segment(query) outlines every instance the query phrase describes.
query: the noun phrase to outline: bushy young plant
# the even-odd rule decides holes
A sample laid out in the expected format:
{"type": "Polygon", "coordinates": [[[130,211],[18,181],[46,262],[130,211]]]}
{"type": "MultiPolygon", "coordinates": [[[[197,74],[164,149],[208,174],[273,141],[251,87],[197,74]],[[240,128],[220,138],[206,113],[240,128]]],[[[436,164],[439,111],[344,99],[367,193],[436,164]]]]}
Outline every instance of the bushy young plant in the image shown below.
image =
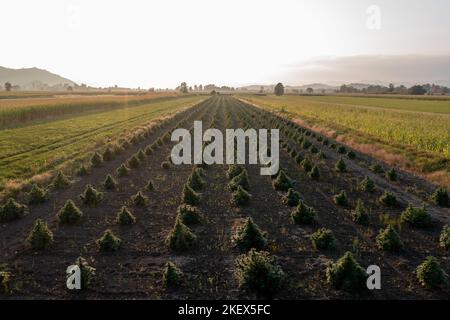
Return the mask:
{"type": "Polygon", "coordinates": [[[359,224],[364,225],[368,225],[369,221],[369,218],[367,212],[361,199],[358,199],[357,202],[355,209],[351,212],[351,216],[353,221],[359,224]]]}
{"type": "Polygon", "coordinates": [[[345,147],[341,145],[337,148],[337,152],[340,154],[345,154],[347,151],[345,147]]]}
{"type": "Polygon", "coordinates": [[[140,149],[137,154],[137,156],[136,154],[137,158],[141,161],[144,161],[146,159],[146,155],[142,149],[140,149]]]}
{"type": "Polygon", "coordinates": [[[317,166],[314,166],[311,170],[308,175],[309,175],[310,178],[314,180],[318,180],[320,176],[320,174],[319,170],[317,166]]]}
{"type": "Polygon", "coordinates": [[[187,225],[196,224],[200,222],[200,214],[199,210],[195,207],[188,204],[181,204],[177,209],[178,218],[181,219],[182,222],[187,225]]]}
{"type": "Polygon", "coordinates": [[[169,169],[170,169],[170,162],[168,161],[163,161],[161,164],[161,168],[166,170],[169,169]]]}
{"type": "Polygon", "coordinates": [[[346,291],[350,292],[359,291],[366,287],[366,280],[368,276],[366,272],[359,264],[354,258],[350,252],[346,252],[340,259],[335,262],[328,265],[326,271],[326,276],[327,282],[337,289],[346,291]]]}
{"type": "Polygon", "coordinates": [[[301,166],[304,171],[305,172],[307,173],[311,171],[313,166],[313,165],[309,159],[310,158],[305,157],[301,163],[301,166]]]}
{"type": "Polygon", "coordinates": [[[377,163],[370,166],[370,170],[371,170],[375,173],[379,174],[384,173],[383,167],[379,164],[377,163]]]}
{"type": "Polygon", "coordinates": [[[189,185],[193,190],[198,191],[202,189],[205,183],[205,182],[202,178],[197,170],[197,168],[195,168],[192,172],[192,173],[188,181],[189,185]]]}
{"type": "Polygon", "coordinates": [[[175,287],[179,286],[182,280],[183,274],[179,268],[173,263],[168,261],[164,269],[163,276],[163,285],[166,287],[175,287]]]}
{"type": "Polygon", "coordinates": [[[199,204],[200,202],[200,195],[195,192],[188,184],[185,184],[182,194],[182,202],[186,204],[192,205],[194,206],[199,204]]]}
{"type": "Polygon", "coordinates": [[[102,165],[103,161],[103,157],[97,152],[95,152],[91,158],[91,165],[94,167],[98,167],[102,165]]]}
{"type": "Polygon", "coordinates": [[[249,184],[247,170],[243,169],[241,173],[233,178],[230,182],[228,186],[229,186],[230,190],[234,191],[237,190],[238,186],[240,186],[246,190],[249,190],[249,184]]]}
{"type": "Polygon", "coordinates": [[[304,140],[301,146],[302,146],[302,148],[306,150],[306,149],[310,148],[312,144],[308,139],[304,139],[304,140]]]}
{"type": "Polygon", "coordinates": [[[401,221],[405,222],[414,227],[421,228],[425,228],[431,226],[431,222],[432,222],[430,214],[426,210],[425,206],[421,207],[413,207],[410,203],[407,208],[402,212],[401,217],[401,221]]]}
{"type": "Polygon", "coordinates": [[[365,192],[373,192],[375,189],[375,184],[373,180],[370,177],[366,176],[365,177],[358,185],[358,190],[365,192]]]}
{"type": "Polygon", "coordinates": [[[89,172],[89,170],[86,165],[82,164],[83,165],[80,165],[76,171],[76,175],[79,176],[86,176],[89,172]]]}
{"type": "Polygon", "coordinates": [[[89,286],[91,282],[95,275],[95,271],[96,269],[92,267],[88,264],[87,260],[81,257],[78,257],[75,263],[79,268],[80,270],[81,290],[86,290],[89,286]]]}
{"type": "Polygon", "coordinates": [[[442,230],[441,235],[440,233],[439,243],[441,247],[447,250],[450,250],[450,226],[446,225],[445,225],[442,230]]]}
{"type": "Polygon", "coordinates": [[[12,198],[9,198],[6,203],[2,206],[0,206],[0,223],[8,222],[19,219],[28,214],[28,207],[17,202],[12,198]]]}
{"type": "Polygon", "coordinates": [[[149,156],[153,154],[154,151],[151,146],[147,146],[144,151],[145,155],[149,156]]]}
{"type": "Polygon", "coordinates": [[[389,207],[393,207],[397,205],[397,201],[396,197],[393,193],[386,191],[385,190],[381,197],[380,195],[379,202],[385,206],[389,207]]]}
{"type": "Polygon", "coordinates": [[[285,205],[292,206],[290,207],[296,206],[299,204],[300,198],[301,198],[299,193],[292,188],[289,188],[287,194],[283,196],[282,201],[285,205]]]}
{"type": "Polygon", "coordinates": [[[54,178],[51,185],[55,188],[57,189],[61,189],[69,187],[71,185],[71,181],[69,179],[62,171],[58,171],[57,175],[54,178]]]}
{"type": "Polygon", "coordinates": [[[347,206],[348,204],[348,199],[345,191],[343,189],[341,192],[333,196],[333,200],[336,205],[343,206],[347,206]]]}
{"type": "Polygon", "coordinates": [[[171,250],[176,251],[185,251],[191,248],[196,244],[197,240],[196,236],[181,220],[177,218],[174,226],[172,230],[169,234],[166,240],[166,243],[171,250]]]}
{"type": "Polygon", "coordinates": [[[396,181],[397,179],[397,173],[395,169],[393,168],[390,169],[390,170],[386,172],[386,177],[391,181],[396,181]]]}
{"type": "Polygon", "coordinates": [[[127,162],[129,168],[135,168],[139,167],[139,166],[141,162],[137,156],[135,155],[134,155],[130,157],[127,162]]]}
{"type": "Polygon", "coordinates": [[[291,218],[294,223],[299,224],[312,224],[316,221],[317,217],[316,211],[312,208],[305,205],[305,203],[301,200],[300,200],[298,205],[291,213],[291,218]]]}
{"type": "Polygon", "coordinates": [[[103,153],[102,156],[103,161],[110,161],[114,159],[115,154],[113,150],[110,146],[108,146],[103,153]]]}
{"type": "Polygon", "coordinates": [[[103,197],[103,193],[96,190],[92,185],[88,184],[85,189],[85,190],[81,195],[80,193],[80,198],[85,205],[94,206],[98,205],[100,201],[101,201],[103,197]]]}
{"type": "Polygon", "coordinates": [[[116,170],[118,177],[123,177],[128,175],[130,170],[125,164],[121,164],[117,170],[116,170]]]}
{"type": "Polygon", "coordinates": [[[30,204],[39,204],[47,201],[48,200],[49,192],[46,188],[40,187],[36,184],[33,184],[30,190],[27,195],[29,205],[30,204]]]}
{"type": "Polygon", "coordinates": [[[96,242],[100,250],[105,251],[116,251],[120,248],[122,241],[119,237],[115,236],[111,229],[107,229],[103,234],[96,242]]]}
{"type": "Polygon", "coordinates": [[[145,187],[145,191],[146,190],[150,192],[152,192],[156,190],[154,184],[152,180],[149,180],[145,187]]]}
{"type": "Polygon", "coordinates": [[[265,248],[267,244],[267,234],[261,231],[259,227],[255,224],[251,218],[249,217],[242,226],[237,229],[235,234],[233,237],[233,241],[238,248],[243,251],[247,251],[253,248],[257,250],[261,250],[265,248]]]}
{"type": "Polygon", "coordinates": [[[299,165],[301,165],[301,164],[304,159],[304,157],[299,153],[295,158],[296,163],[299,165]]]}
{"type": "Polygon", "coordinates": [[[389,251],[399,251],[403,248],[403,244],[401,240],[399,235],[395,229],[390,223],[385,229],[380,230],[380,231],[376,239],[377,246],[382,250],[389,251]]]}
{"type": "Polygon", "coordinates": [[[138,206],[143,207],[147,206],[149,201],[148,197],[144,195],[141,191],[138,191],[131,199],[135,206],[138,206]]]}
{"type": "Polygon", "coordinates": [[[448,207],[450,206],[450,202],[448,193],[447,189],[443,187],[439,187],[432,195],[432,200],[438,205],[442,207],[448,207]]]}
{"type": "Polygon", "coordinates": [[[239,206],[243,206],[249,203],[250,199],[251,201],[251,196],[243,187],[239,185],[236,190],[232,194],[232,201],[234,205],[239,206]]]}
{"type": "Polygon", "coordinates": [[[45,222],[41,219],[37,219],[34,226],[27,237],[27,241],[31,248],[35,250],[42,250],[46,249],[52,245],[53,241],[53,234],[50,230],[45,222]]]}
{"type": "Polygon", "coordinates": [[[335,169],[338,172],[344,172],[348,171],[346,169],[346,165],[342,157],[336,162],[335,169]]]}
{"type": "Polygon", "coordinates": [[[58,218],[60,223],[65,224],[73,224],[79,222],[81,219],[83,214],[81,211],[75,204],[72,200],[67,200],[65,204],[60,210],[57,215],[58,218]]]}
{"type": "Polygon", "coordinates": [[[231,165],[230,165],[227,171],[227,176],[230,180],[237,176],[243,171],[243,167],[239,165],[233,164],[231,165]]]}
{"type": "Polygon", "coordinates": [[[119,212],[117,213],[116,220],[117,223],[123,225],[130,225],[136,222],[136,218],[132,213],[127,207],[123,206],[119,212]]]}
{"type": "Polygon", "coordinates": [[[103,183],[104,188],[108,190],[115,190],[117,188],[118,184],[116,180],[109,174],[108,174],[104,182],[103,183]]]}
{"type": "Polygon", "coordinates": [[[294,186],[292,181],[283,170],[280,170],[276,179],[273,180],[272,184],[274,189],[276,190],[283,191],[287,191],[294,186]]]}
{"type": "Polygon", "coordinates": [[[236,265],[235,276],[238,283],[239,289],[248,292],[253,292],[259,295],[266,296],[270,296],[277,292],[281,287],[286,276],[280,266],[276,263],[274,258],[270,256],[269,252],[263,251],[259,251],[252,249],[246,254],[239,256],[236,260],[236,265]]]}
{"type": "Polygon", "coordinates": [[[440,264],[436,258],[432,256],[428,256],[423,263],[419,265],[416,269],[416,275],[419,282],[422,286],[430,288],[435,288],[446,285],[448,281],[448,277],[444,270],[441,268],[440,264]]]}
{"type": "Polygon", "coordinates": [[[351,150],[347,152],[347,157],[350,159],[355,159],[356,157],[356,153],[353,151],[351,150]]]}
{"type": "Polygon", "coordinates": [[[331,250],[335,248],[335,243],[336,241],[332,231],[329,229],[323,228],[321,228],[311,235],[311,240],[314,248],[318,250],[331,250]]]}

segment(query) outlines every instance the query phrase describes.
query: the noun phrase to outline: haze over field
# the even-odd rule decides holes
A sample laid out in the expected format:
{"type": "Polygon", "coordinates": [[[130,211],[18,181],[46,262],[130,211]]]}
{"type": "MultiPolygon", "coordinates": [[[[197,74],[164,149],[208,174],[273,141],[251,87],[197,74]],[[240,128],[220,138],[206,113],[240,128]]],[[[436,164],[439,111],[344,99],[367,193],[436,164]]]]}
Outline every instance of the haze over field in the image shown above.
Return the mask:
{"type": "Polygon", "coordinates": [[[450,3],[444,0],[354,1],[241,1],[233,0],[225,2],[201,0],[195,1],[98,1],[66,0],[57,2],[45,0],[39,2],[20,0],[3,3],[0,15],[3,48],[0,52],[0,65],[13,68],[34,67],[45,69],[77,82],[96,86],[155,87],[176,87],[182,80],[191,83],[215,83],[235,86],[260,83],[271,84],[281,80],[288,84],[296,85],[314,82],[383,82],[411,83],[430,82],[449,85],[450,67],[450,23],[448,19],[450,3]]]}

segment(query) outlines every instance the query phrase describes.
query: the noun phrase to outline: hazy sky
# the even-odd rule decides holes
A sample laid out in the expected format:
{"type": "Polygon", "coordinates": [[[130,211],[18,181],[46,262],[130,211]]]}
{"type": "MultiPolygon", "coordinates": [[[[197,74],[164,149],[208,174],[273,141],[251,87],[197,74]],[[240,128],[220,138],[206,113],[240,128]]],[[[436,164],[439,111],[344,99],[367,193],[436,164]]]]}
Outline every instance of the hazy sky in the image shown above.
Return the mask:
{"type": "MultiPolygon", "coordinates": [[[[2,33],[0,49],[0,66],[17,68],[37,66],[79,82],[103,86],[112,85],[152,87],[174,87],[180,82],[225,84],[236,85],[256,83],[271,83],[278,80],[291,84],[323,81],[346,81],[375,80],[386,81],[381,73],[371,74],[379,68],[365,68],[373,59],[361,64],[359,56],[372,57],[380,63],[379,55],[401,57],[406,54],[410,56],[410,64],[397,69],[395,76],[401,81],[414,81],[410,68],[417,64],[411,56],[420,54],[422,63],[436,64],[436,59],[445,60],[450,53],[450,0],[310,0],[229,0],[225,1],[203,0],[115,0],[94,1],[89,0],[2,1],[0,8],[0,29],[2,33]],[[343,61],[352,67],[351,58],[359,61],[358,67],[348,74],[335,72],[333,61],[343,61]]],[[[426,76],[437,80],[450,69],[426,76]]]]}

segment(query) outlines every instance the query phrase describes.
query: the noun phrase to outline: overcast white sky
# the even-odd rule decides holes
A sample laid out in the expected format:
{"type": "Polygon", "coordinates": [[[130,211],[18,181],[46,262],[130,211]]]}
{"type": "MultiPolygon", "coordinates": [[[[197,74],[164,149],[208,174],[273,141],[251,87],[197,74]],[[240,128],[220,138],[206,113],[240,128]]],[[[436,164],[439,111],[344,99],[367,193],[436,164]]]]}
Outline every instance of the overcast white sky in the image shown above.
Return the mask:
{"type": "MultiPolygon", "coordinates": [[[[375,80],[385,81],[382,74],[371,75],[368,70],[360,63],[353,73],[336,76],[337,72],[326,72],[327,68],[333,68],[332,59],[351,56],[404,55],[421,54],[425,70],[427,63],[435,64],[435,59],[446,60],[450,52],[450,1],[440,0],[310,0],[229,0],[225,1],[203,0],[102,0],[43,0],[37,1],[14,0],[2,2],[0,8],[0,29],[2,33],[0,49],[0,65],[13,68],[34,67],[42,68],[79,82],[102,86],[115,85],[138,87],[173,87],[185,80],[190,84],[210,83],[236,85],[259,83],[271,83],[278,80],[291,84],[301,84],[311,82],[375,80]],[[317,61],[326,61],[327,66],[317,61]]],[[[413,58],[411,64],[399,69],[396,74],[399,81],[415,81],[411,72],[401,73],[415,67],[413,58]]],[[[439,80],[449,70],[440,73],[425,75],[439,80]]]]}

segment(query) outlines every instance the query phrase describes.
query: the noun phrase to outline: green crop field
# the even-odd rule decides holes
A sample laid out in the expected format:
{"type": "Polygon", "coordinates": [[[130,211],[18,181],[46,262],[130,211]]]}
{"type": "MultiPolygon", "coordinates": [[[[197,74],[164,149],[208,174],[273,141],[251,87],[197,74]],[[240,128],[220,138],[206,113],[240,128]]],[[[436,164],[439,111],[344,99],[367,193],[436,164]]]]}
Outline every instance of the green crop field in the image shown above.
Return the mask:
{"type": "Polygon", "coordinates": [[[267,96],[245,95],[244,99],[262,107],[289,113],[294,117],[298,117],[309,124],[332,130],[337,135],[342,134],[360,143],[375,145],[407,159],[409,165],[421,171],[430,172],[438,170],[448,171],[450,167],[450,102],[445,100],[417,100],[409,98],[387,98],[331,96],[299,96],[287,95],[279,97],[275,96],[267,96]]]}
{"type": "Polygon", "coordinates": [[[0,165],[2,169],[0,173],[0,186],[3,186],[8,179],[18,180],[31,177],[51,169],[58,168],[65,165],[68,160],[73,161],[85,157],[87,153],[106,141],[114,140],[133,129],[167,114],[195,104],[205,98],[200,96],[189,96],[160,101],[155,101],[147,104],[111,111],[73,117],[66,119],[0,131],[0,143],[2,150],[0,157],[0,165]]]}

